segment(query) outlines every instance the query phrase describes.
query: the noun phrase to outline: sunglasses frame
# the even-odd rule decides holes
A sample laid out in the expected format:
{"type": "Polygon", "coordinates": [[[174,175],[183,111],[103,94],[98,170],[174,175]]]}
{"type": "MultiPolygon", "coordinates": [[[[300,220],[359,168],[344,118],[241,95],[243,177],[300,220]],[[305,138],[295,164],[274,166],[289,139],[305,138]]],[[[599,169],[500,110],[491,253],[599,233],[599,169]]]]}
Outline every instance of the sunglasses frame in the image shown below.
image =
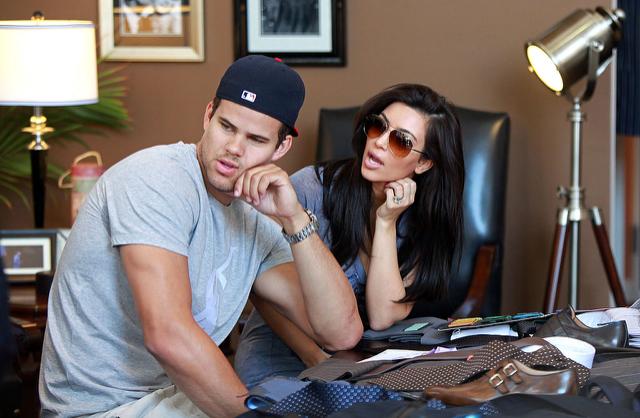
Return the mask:
{"type": "MultiPolygon", "coordinates": [[[[398,137],[405,137],[410,134],[408,134],[397,129],[392,129],[386,119],[382,115],[378,114],[368,114],[363,120],[363,132],[367,138],[371,139],[378,138],[389,132],[389,137],[388,141],[389,145],[389,149],[394,156],[398,158],[404,158],[410,155],[411,151],[418,153],[426,157],[429,157],[425,152],[419,151],[413,148],[413,144],[410,140],[411,146],[405,155],[397,155],[393,150],[393,146],[390,145],[392,135],[397,138],[398,137]],[[369,136],[367,132],[367,120],[375,119],[382,122],[383,132],[379,135],[375,137],[369,136]]],[[[401,145],[401,148],[407,149],[407,148],[401,145]]]]}

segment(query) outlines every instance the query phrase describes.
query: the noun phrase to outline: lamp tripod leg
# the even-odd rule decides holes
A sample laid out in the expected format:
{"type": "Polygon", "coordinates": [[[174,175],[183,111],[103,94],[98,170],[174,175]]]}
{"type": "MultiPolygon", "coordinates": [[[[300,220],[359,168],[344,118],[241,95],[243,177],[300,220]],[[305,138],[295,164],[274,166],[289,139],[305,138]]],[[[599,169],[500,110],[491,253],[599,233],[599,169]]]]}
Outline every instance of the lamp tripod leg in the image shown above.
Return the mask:
{"type": "Polygon", "coordinates": [[[543,309],[544,313],[550,313],[554,311],[557,305],[559,293],[558,290],[560,283],[566,245],[568,213],[568,208],[562,208],[558,210],[558,216],[554,236],[551,256],[548,274],[548,279],[543,309]]]}
{"type": "Polygon", "coordinates": [[[603,222],[599,208],[593,207],[590,211],[592,224],[595,237],[603,264],[611,290],[613,294],[616,306],[626,306],[626,301],[620,279],[618,274],[607,233],[605,226],[603,222]]]}

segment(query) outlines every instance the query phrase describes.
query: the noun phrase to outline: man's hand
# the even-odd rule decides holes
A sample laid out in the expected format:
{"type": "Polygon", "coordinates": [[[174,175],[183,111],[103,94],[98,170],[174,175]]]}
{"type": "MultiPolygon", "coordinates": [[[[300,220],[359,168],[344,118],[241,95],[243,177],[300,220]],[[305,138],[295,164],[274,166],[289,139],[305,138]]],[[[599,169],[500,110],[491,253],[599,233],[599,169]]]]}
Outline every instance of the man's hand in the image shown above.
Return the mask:
{"type": "Polygon", "coordinates": [[[238,179],[235,185],[234,192],[234,197],[240,197],[259,211],[264,214],[276,218],[281,224],[286,226],[287,221],[304,214],[303,209],[298,200],[297,196],[287,173],[279,167],[273,164],[269,164],[252,168],[244,172],[238,179]]]}

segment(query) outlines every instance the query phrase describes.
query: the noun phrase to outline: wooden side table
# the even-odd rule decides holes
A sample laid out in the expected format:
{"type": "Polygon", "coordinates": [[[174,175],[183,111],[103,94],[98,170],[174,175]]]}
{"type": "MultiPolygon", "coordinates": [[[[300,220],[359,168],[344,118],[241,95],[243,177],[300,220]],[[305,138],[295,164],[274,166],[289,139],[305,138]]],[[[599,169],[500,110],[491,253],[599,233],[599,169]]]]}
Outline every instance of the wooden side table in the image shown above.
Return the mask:
{"type": "Polygon", "coordinates": [[[21,284],[19,285],[12,285],[9,292],[10,315],[23,321],[31,321],[44,328],[46,323],[47,311],[47,295],[36,295],[36,285],[31,285],[21,284]]]}
{"type": "Polygon", "coordinates": [[[35,282],[27,283],[10,283],[9,298],[10,315],[15,318],[19,319],[26,326],[27,322],[32,322],[43,331],[46,326],[48,297],[53,277],[53,273],[46,272],[36,273],[35,282]]]}

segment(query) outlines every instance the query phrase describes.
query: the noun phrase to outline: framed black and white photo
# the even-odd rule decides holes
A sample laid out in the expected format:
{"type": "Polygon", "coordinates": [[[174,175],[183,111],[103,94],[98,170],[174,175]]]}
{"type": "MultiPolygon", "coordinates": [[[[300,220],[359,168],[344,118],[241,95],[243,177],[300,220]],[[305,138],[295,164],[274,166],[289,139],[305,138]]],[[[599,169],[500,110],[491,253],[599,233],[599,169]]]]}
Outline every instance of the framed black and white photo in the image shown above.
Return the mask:
{"type": "Polygon", "coordinates": [[[235,0],[236,58],[252,54],[259,54],[281,58],[288,65],[328,66],[345,66],[345,0],[235,0]]]}
{"type": "Polygon", "coordinates": [[[36,273],[54,271],[58,260],[67,238],[69,230],[51,229],[37,229],[33,230],[0,230],[0,257],[4,266],[4,270],[10,282],[33,281],[36,273]]]}
{"type": "Polygon", "coordinates": [[[102,59],[118,61],[204,61],[204,31],[203,0],[99,0],[100,26],[100,50],[102,59]]]}

